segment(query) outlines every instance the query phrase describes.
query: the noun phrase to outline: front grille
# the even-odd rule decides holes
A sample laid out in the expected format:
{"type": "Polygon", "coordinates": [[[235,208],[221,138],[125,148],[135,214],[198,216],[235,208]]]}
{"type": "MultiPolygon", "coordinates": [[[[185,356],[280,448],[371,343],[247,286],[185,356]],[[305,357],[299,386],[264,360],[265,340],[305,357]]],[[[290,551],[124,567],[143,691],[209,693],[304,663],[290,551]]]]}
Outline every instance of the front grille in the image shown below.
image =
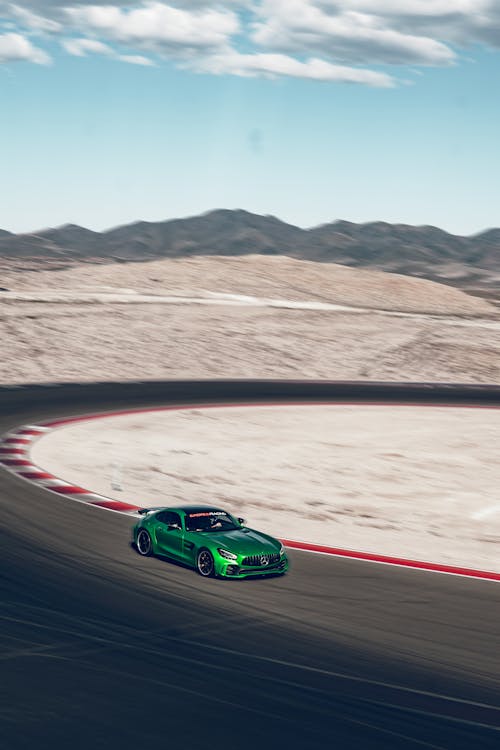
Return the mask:
{"type": "Polygon", "coordinates": [[[260,567],[267,567],[274,564],[278,563],[280,559],[280,555],[277,553],[272,554],[264,554],[248,556],[243,559],[242,564],[243,566],[260,567]]]}

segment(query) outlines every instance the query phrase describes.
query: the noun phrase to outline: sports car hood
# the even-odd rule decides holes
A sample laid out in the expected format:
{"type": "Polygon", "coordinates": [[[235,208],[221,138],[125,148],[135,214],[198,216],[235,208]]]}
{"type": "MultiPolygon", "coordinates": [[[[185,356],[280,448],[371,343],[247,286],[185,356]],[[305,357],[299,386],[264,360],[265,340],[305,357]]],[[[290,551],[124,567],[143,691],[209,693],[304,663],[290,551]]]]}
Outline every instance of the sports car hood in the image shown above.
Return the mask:
{"type": "Polygon", "coordinates": [[[235,553],[246,555],[250,555],[262,553],[275,553],[279,551],[280,543],[268,536],[260,532],[246,528],[223,532],[211,532],[206,535],[212,542],[235,553]]]}

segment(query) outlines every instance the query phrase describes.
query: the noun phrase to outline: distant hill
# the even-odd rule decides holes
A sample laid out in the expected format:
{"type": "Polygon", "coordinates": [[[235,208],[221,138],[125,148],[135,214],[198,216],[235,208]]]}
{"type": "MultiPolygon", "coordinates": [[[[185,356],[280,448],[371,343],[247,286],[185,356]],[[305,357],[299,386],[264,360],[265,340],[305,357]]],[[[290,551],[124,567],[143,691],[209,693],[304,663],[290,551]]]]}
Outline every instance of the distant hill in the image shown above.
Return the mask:
{"type": "Polygon", "coordinates": [[[193,255],[227,255],[232,256],[249,254],[284,255],[301,259],[377,269],[426,278],[462,287],[482,295],[499,297],[500,265],[500,229],[492,229],[470,237],[456,236],[432,226],[416,226],[378,222],[362,224],[338,221],[307,230],[285,223],[272,216],[261,216],[241,210],[217,210],[195,217],[158,222],[138,222],[98,233],[70,224],[29,234],[12,234],[0,230],[0,258],[28,262],[30,267],[70,265],[75,262],[142,261],[165,257],[183,257],[193,255]]]}

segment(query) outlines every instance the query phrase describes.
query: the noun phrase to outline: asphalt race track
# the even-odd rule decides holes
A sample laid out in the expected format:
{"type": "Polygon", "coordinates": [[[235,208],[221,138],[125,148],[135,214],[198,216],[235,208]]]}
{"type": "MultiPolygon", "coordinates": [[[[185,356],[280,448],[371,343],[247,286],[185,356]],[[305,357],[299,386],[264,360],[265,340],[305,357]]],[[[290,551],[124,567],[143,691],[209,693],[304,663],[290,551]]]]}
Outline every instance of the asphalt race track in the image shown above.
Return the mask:
{"type": "MultiPolygon", "coordinates": [[[[130,546],[131,518],[60,498],[0,469],[1,565],[0,746],[6,750],[37,748],[209,748],[239,750],[254,748],[356,749],[431,748],[478,750],[500,748],[500,584],[291,550],[292,572],[282,579],[231,581],[206,580],[186,568],[160,560],[140,558],[130,546]]],[[[500,404],[500,388],[255,382],[105,384],[0,388],[0,434],[18,425],[52,417],[156,404],[220,401],[385,401],[413,403],[500,404]]]]}

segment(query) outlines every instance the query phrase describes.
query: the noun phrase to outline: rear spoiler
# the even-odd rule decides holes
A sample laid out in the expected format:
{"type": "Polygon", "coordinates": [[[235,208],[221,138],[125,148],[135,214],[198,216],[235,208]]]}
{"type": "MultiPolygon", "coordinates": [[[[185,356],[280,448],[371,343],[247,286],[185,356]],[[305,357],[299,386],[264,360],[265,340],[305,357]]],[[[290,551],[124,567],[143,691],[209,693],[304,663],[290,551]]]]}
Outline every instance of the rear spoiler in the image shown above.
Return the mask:
{"type": "Polygon", "coordinates": [[[158,507],[143,508],[139,508],[136,512],[140,515],[144,515],[157,510],[161,510],[165,508],[165,506],[156,506],[158,507]]]}

